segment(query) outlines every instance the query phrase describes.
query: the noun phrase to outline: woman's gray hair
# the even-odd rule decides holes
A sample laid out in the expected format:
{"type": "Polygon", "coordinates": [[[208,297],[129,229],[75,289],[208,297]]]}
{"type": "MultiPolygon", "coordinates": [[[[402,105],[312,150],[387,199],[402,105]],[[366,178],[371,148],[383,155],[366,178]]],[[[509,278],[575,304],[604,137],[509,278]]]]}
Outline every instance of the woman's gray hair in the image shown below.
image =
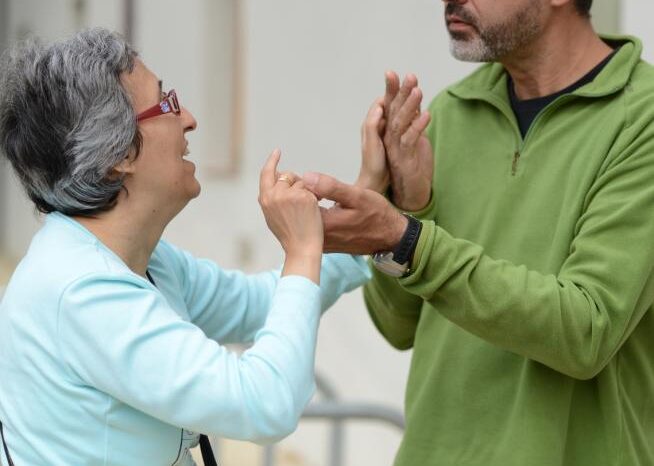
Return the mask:
{"type": "Polygon", "coordinates": [[[120,82],[120,74],[134,70],[136,52],[120,35],[101,28],[84,30],[69,39],[46,45],[32,39],[15,47],[5,54],[0,65],[0,149],[4,152],[29,196],[39,210],[46,213],[57,211],[69,215],[90,216],[113,208],[123,184],[122,179],[111,170],[128,155],[131,149],[138,155],[141,142],[130,97],[120,82]]]}

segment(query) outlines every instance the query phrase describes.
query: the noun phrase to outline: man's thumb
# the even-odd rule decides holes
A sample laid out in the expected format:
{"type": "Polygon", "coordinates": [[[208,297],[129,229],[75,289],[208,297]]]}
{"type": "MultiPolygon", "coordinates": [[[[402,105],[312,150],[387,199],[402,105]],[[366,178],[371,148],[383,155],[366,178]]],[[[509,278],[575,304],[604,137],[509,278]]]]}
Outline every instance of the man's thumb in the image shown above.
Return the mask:
{"type": "Polygon", "coordinates": [[[303,180],[307,189],[313,190],[314,188],[318,186],[320,179],[321,174],[314,172],[308,172],[303,175],[303,180]]]}
{"type": "Polygon", "coordinates": [[[304,173],[303,180],[306,188],[315,194],[319,199],[323,198],[334,201],[343,205],[350,205],[356,188],[347,184],[341,182],[330,176],[313,172],[304,173]]]}

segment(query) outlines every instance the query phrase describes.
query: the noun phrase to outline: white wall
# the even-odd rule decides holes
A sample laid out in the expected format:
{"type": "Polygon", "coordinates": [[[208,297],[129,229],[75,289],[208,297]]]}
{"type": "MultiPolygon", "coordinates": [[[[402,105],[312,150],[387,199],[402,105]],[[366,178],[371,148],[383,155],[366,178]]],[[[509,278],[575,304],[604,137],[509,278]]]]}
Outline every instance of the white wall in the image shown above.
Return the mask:
{"type": "Polygon", "coordinates": [[[636,0],[622,0],[621,31],[628,34],[635,35],[643,41],[644,48],[643,53],[643,58],[651,63],[654,63],[654,29],[653,25],[654,15],[654,3],[648,1],[636,0]]]}
{"type": "MultiPolygon", "coordinates": [[[[86,25],[104,26],[113,29],[120,29],[122,25],[122,2],[105,2],[101,0],[90,0],[80,3],[86,7],[78,11],[75,6],[79,3],[75,0],[6,0],[7,6],[8,37],[13,41],[24,38],[28,34],[35,33],[44,40],[54,40],[65,36],[86,25]]],[[[11,262],[21,257],[28,246],[33,233],[39,227],[40,219],[15,179],[8,164],[0,162],[0,192],[4,197],[4,216],[0,220],[0,228],[3,232],[3,244],[0,244],[0,252],[5,254],[11,262]]]]}

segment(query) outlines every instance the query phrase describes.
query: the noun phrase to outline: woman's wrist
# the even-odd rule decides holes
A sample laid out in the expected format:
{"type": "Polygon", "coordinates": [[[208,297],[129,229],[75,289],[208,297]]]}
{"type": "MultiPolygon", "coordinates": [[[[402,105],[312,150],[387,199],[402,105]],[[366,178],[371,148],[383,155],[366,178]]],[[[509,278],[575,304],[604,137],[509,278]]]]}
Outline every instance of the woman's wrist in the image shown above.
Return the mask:
{"type": "Polygon", "coordinates": [[[309,248],[301,250],[295,250],[287,252],[282,271],[282,276],[293,275],[297,275],[304,276],[318,285],[320,284],[320,273],[322,257],[322,250],[314,248],[309,248]]]}

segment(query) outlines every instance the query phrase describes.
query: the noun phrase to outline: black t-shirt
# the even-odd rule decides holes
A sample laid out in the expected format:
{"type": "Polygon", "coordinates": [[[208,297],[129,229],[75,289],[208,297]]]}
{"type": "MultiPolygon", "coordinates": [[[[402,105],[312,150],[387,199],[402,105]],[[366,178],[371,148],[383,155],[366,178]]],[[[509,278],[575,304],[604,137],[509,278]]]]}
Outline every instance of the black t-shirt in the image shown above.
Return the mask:
{"type": "Polygon", "coordinates": [[[550,95],[532,99],[520,100],[515,93],[513,81],[509,75],[508,83],[508,87],[510,102],[512,108],[516,116],[523,139],[531,125],[539,113],[548,105],[562,95],[568,94],[585,85],[593,81],[594,79],[602,70],[616,53],[618,49],[616,49],[588,73],[573,84],[562,90],[550,95]]]}

